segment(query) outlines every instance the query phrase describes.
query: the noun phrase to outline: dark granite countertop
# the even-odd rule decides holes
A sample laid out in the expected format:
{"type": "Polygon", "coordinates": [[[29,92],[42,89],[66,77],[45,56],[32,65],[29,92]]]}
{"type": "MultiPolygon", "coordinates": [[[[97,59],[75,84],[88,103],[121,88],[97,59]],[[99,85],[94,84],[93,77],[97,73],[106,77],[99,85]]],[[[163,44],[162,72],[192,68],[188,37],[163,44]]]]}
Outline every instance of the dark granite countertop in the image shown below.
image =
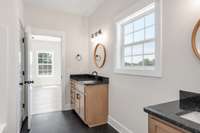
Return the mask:
{"type": "Polygon", "coordinates": [[[167,103],[157,105],[146,107],[145,106],[144,111],[151,115],[155,116],[178,127],[179,127],[193,133],[200,133],[200,124],[195,123],[191,121],[181,118],[180,115],[186,114],[191,112],[196,111],[200,112],[200,94],[183,91],[180,91],[180,100],[175,101],[167,103]]]}
{"type": "Polygon", "coordinates": [[[109,78],[100,76],[97,76],[89,74],[71,74],[70,77],[70,79],[78,81],[82,84],[87,85],[92,85],[105,84],[109,84],[109,78]]]}

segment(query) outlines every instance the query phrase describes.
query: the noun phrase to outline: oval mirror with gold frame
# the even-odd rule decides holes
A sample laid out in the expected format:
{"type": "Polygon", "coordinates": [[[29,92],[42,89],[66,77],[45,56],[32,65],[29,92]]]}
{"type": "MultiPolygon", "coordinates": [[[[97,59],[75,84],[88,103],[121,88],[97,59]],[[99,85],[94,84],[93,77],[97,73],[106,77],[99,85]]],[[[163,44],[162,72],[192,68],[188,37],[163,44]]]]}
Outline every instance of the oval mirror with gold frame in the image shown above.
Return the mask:
{"type": "Polygon", "coordinates": [[[106,51],[105,46],[101,44],[97,44],[94,51],[94,62],[95,64],[98,68],[102,68],[104,66],[106,59],[106,51]]]}
{"type": "Polygon", "coordinates": [[[196,56],[200,59],[200,19],[195,26],[192,34],[192,48],[196,56]]]}

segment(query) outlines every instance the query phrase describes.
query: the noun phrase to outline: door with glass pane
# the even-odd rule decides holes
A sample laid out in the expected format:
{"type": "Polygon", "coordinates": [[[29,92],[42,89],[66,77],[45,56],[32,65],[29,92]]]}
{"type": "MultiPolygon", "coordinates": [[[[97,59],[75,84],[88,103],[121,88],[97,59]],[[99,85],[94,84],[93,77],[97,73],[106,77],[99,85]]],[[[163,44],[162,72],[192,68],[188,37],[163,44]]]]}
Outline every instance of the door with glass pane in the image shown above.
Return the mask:
{"type": "Polygon", "coordinates": [[[41,36],[34,35],[32,38],[32,55],[33,63],[32,61],[33,67],[32,72],[33,78],[35,82],[33,86],[32,95],[32,114],[37,114],[56,111],[61,111],[61,104],[62,106],[61,97],[61,51],[61,39],[50,39],[55,37],[45,36],[41,37],[41,36]]]}

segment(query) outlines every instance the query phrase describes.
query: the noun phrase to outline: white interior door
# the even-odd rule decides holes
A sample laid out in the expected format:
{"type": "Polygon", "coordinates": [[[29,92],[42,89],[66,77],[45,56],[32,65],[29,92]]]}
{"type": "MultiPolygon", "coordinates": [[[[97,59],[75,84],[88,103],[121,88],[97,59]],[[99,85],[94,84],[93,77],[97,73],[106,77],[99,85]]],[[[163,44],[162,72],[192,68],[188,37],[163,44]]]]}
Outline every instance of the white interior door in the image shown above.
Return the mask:
{"type": "Polygon", "coordinates": [[[35,82],[32,87],[33,87],[32,92],[32,114],[38,114],[57,111],[61,111],[62,109],[61,77],[61,39],[59,38],[48,36],[33,35],[31,43],[32,43],[32,60],[33,58],[32,67],[32,75],[35,82]]]}
{"type": "Polygon", "coordinates": [[[34,83],[32,79],[31,71],[32,65],[32,58],[31,53],[32,55],[31,46],[31,34],[30,30],[27,30],[25,33],[25,83],[24,81],[25,85],[26,101],[26,109],[28,117],[28,128],[30,131],[31,127],[31,121],[32,117],[31,113],[32,95],[32,84],[34,83]]]}

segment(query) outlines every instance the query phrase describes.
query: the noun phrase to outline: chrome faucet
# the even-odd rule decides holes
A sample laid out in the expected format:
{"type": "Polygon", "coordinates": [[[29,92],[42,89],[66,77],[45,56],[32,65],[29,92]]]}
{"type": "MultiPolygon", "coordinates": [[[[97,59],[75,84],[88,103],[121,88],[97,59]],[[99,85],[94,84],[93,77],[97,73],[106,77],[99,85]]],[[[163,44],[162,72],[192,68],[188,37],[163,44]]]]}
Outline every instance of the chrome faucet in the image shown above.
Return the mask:
{"type": "Polygon", "coordinates": [[[97,71],[93,71],[92,74],[93,75],[98,76],[98,72],[97,71]]]}

